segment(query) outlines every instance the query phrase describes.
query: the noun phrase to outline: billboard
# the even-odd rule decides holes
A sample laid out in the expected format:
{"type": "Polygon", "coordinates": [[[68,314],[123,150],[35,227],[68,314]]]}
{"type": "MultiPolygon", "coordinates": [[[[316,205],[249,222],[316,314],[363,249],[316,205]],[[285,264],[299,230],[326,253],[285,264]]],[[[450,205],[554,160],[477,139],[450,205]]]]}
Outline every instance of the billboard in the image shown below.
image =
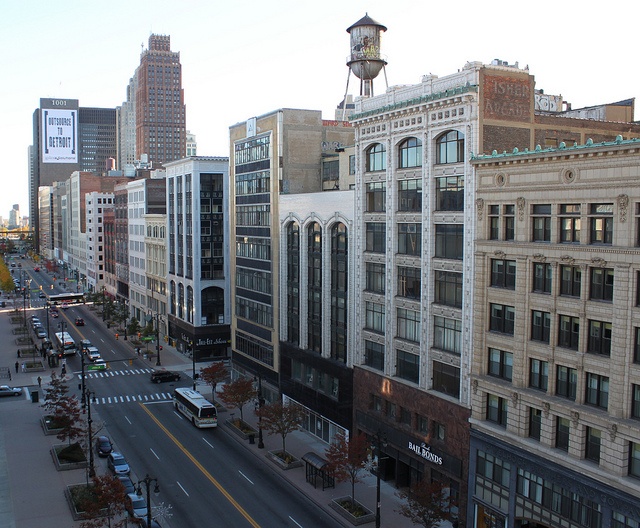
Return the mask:
{"type": "Polygon", "coordinates": [[[42,163],[78,163],[78,113],[77,109],[50,109],[45,108],[41,109],[42,121],[42,163]]]}

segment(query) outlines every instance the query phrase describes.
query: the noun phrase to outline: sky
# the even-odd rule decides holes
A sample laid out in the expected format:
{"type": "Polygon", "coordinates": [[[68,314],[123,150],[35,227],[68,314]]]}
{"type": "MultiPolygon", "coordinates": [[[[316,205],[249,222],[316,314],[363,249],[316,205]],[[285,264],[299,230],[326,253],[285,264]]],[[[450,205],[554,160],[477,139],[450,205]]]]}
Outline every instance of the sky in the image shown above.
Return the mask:
{"type": "MultiPolygon", "coordinates": [[[[386,76],[389,86],[417,84],[426,73],[443,77],[458,71],[470,60],[488,64],[495,58],[530,69],[538,87],[548,94],[561,95],[576,108],[640,97],[640,70],[635,62],[638,52],[636,30],[640,9],[636,0],[618,0],[613,6],[599,4],[596,11],[586,3],[529,3],[498,0],[442,2],[427,0],[325,0],[313,3],[307,0],[126,0],[93,1],[89,0],[0,0],[1,96],[0,158],[2,162],[0,216],[7,218],[13,204],[19,204],[23,216],[28,214],[28,148],[32,143],[32,115],[42,97],[78,99],[80,106],[113,108],[125,101],[127,84],[134,73],[151,34],[171,35],[171,50],[180,52],[185,97],[187,129],[196,134],[199,156],[228,156],[229,126],[280,108],[321,109],[324,119],[334,119],[335,109],[346,93],[348,70],[345,62],[350,50],[347,28],[367,14],[388,29],[381,39],[381,52],[387,58],[386,76]]],[[[374,94],[382,94],[386,87],[382,72],[374,84],[374,94]]],[[[359,81],[351,75],[348,94],[358,95],[359,81]]]]}

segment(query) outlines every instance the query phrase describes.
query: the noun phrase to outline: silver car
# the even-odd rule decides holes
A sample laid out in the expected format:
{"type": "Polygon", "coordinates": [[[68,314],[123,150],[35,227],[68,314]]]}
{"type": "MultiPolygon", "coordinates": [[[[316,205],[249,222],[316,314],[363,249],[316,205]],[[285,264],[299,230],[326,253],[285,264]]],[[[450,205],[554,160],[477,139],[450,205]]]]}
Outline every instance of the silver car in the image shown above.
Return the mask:
{"type": "Polygon", "coordinates": [[[1,387],[0,385],[0,397],[3,396],[18,396],[22,394],[22,388],[18,388],[10,387],[6,385],[2,385],[1,387]]]}

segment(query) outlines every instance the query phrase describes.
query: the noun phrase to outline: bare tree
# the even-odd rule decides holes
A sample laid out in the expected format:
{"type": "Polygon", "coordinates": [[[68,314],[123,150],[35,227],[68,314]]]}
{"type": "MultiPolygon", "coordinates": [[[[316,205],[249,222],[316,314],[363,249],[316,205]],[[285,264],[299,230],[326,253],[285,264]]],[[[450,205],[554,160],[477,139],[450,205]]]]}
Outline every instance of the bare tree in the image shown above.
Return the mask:
{"type": "Polygon", "coordinates": [[[428,528],[436,528],[443,521],[454,521],[456,516],[452,512],[452,508],[456,505],[449,495],[449,489],[445,485],[438,481],[430,482],[423,480],[413,486],[407,491],[399,491],[398,496],[408,501],[401,506],[398,512],[402,515],[408,518],[415,524],[428,528]]]}
{"type": "Polygon", "coordinates": [[[243,422],[243,406],[250,401],[255,398],[257,393],[252,381],[246,378],[240,378],[224,386],[220,396],[223,402],[230,407],[240,409],[240,418],[243,422]]]}
{"type": "Polygon", "coordinates": [[[272,434],[279,434],[282,439],[282,446],[283,456],[287,455],[285,441],[288,434],[299,429],[303,416],[302,410],[296,405],[290,404],[285,406],[281,401],[277,401],[258,408],[255,413],[259,420],[259,425],[272,434]]]}
{"type": "Polygon", "coordinates": [[[225,380],[228,375],[228,371],[223,362],[213,362],[210,366],[200,369],[201,377],[206,383],[212,387],[212,398],[215,403],[215,397],[217,385],[225,380]]]}
{"type": "Polygon", "coordinates": [[[333,473],[335,478],[339,482],[345,482],[349,481],[351,484],[351,504],[352,508],[356,508],[355,497],[355,484],[361,481],[360,476],[360,472],[364,469],[364,465],[370,452],[370,446],[365,435],[360,433],[347,440],[346,436],[342,433],[338,433],[335,438],[335,442],[331,443],[326,451],[326,457],[328,462],[328,466],[333,473]]]}

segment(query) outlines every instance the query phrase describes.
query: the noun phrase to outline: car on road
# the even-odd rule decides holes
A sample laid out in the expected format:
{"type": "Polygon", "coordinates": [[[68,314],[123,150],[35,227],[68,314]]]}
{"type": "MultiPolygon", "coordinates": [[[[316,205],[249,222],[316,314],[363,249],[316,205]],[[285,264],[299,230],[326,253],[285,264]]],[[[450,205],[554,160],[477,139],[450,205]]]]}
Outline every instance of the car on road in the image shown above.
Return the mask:
{"type": "Polygon", "coordinates": [[[90,364],[87,368],[87,370],[94,371],[107,370],[108,366],[104,359],[101,358],[90,364]]]}
{"type": "Polygon", "coordinates": [[[20,388],[10,387],[6,385],[2,385],[1,387],[0,385],[0,397],[5,396],[18,396],[23,393],[22,392],[22,388],[20,388]]]}
{"type": "Polygon", "coordinates": [[[47,297],[45,292],[44,291],[40,291],[39,294],[39,298],[45,298],[47,297]]]}
{"type": "Polygon", "coordinates": [[[79,317],[75,319],[75,325],[78,326],[84,326],[85,324],[84,319],[79,317]]]}
{"type": "Polygon", "coordinates": [[[176,372],[165,370],[157,370],[152,373],[150,378],[152,383],[158,383],[170,381],[177,381],[181,379],[180,374],[176,372]]]}
{"type": "Polygon", "coordinates": [[[38,328],[35,330],[37,338],[42,339],[47,338],[47,332],[42,328],[38,328]]]}
{"type": "Polygon", "coordinates": [[[98,347],[90,346],[84,349],[84,351],[88,360],[92,362],[96,362],[97,360],[102,359],[98,349],[96,348],[98,347]]]}
{"type": "Polygon", "coordinates": [[[60,306],[61,309],[66,310],[68,307],[69,309],[69,304],[67,302],[63,302],[60,306]]]}
{"type": "Polygon", "coordinates": [[[113,446],[108,436],[102,435],[96,439],[96,451],[100,457],[105,457],[109,455],[113,450],[113,446]]]}
{"type": "Polygon", "coordinates": [[[134,493],[129,493],[125,500],[125,507],[127,511],[131,517],[142,518],[147,516],[147,504],[145,498],[134,493]]]}
{"type": "Polygon", "coordinates": [[[110,470],[116,475],[129,475],[130,471],[130,468],[124,456],[120,453],[111,451],[107,458],[107,465],[110,470]]]}
{"type": "Polygon", "coordinates": [[[50,313],[51,317],[54,318],[58,318],[59,316],[59,312],[56,310],[51,310],[50,313]]]}
{"type": "Polygon", "coordinates": [[[38,317],[34,316],[32,316],[31,319],[32,325],[41,324],[41,323],[38,317]]]}
{"type": "Polygon", "coordinates": [[[34,270],[35,272],[39,272],[40,270],[40,268],[39,267],[35,267],[34,270]]]}

